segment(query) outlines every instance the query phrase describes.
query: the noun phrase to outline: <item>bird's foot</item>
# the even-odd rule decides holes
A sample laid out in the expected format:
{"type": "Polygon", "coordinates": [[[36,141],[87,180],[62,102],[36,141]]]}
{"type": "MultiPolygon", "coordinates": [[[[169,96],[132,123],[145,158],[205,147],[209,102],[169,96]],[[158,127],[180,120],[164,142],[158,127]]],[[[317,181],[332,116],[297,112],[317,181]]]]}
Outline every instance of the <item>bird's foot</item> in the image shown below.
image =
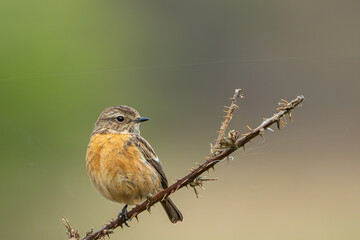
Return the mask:
{"type": "Polygon", "coordinates": [[[130,227],[127,223],[128,218],[127,215],[128,211],[127,209],[128,205],[126,204],[123,208],[121,212],[118,214],[118,218],[119,220],[123,220],[125,225],[128,227],[130,227]]]}

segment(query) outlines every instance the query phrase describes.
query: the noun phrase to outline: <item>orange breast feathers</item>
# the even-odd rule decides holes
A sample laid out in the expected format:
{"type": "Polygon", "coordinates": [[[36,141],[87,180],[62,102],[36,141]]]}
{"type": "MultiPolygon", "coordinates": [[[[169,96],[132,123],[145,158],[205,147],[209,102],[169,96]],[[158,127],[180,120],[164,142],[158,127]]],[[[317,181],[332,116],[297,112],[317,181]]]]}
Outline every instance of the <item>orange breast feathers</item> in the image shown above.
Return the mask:
{"type": "Polygon", "coordinates": [[[96,188],[103,196],[112,201],[127,204],[134,204],[138,203],[145,198],[154,194],[161,189],[161,179],[155,168],[151,164],[147,162],[138,148],[133,141],[135,141],[131,134],[116,134],[108,133],[106,134],[94,134],[91,138],[87,150],[86,161],[88,174],[92,182],[96,188]]]}

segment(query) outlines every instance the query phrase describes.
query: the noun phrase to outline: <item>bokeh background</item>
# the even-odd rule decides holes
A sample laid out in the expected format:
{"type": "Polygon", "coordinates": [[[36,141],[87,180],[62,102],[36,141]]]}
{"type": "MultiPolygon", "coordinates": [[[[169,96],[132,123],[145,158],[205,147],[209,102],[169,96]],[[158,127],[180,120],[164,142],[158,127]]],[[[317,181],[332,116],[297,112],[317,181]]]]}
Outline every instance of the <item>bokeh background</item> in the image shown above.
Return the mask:
{"type": "Polygon", "coordinates": [[[360,1],[246,1],[95,1],[89,0],[69,1],[22,1],[2,0],[0,11],[0,98],[1,105],[0,166],[0,230],[2,239],[65,239],[65,231],[60,216],[66,216],[82,235],[92,227],[96,229],[116,215],[123,206],[108,201],[99,195],[88,180],[85,168],[85,153],[91,131],[99,113],[108,106],[126,104],[134,107],[144,116],[152,120],[142,125],[142,134],[152,145],[161,159],[170,181],[185,175],[195,162],[202,162],[209,153],[209,143],[215,139],[223,114],[223,106],[228,104],[235,88],[242,88],[246,98],[239,103],[240,108],[234,116],[231,127],[245,133],[247,124],[254,127],[261,123],[262,118],[273,114],[281,97],[290,100],[301,94],[306,98],[302,107],[294,111],[294,122],[282,130],[266,134],[265,140],[258,138],[247,146],[247,152],[237,151],[230,163],[222,163],[207,177],[218,177],[219,181],[206,184],[206,191],[200,191],[200,198],[196,199],[192,190],[184,189],[172,196],[185,217],[183,224],[171,225],[161,207],[157,205],[150,214],[140,214],[140,223],[131,222],[131,228],[123,230],[117,229],[111,239],[242,239],[311,240],[360,239],[359,91],[360,83],[360,1]]]}

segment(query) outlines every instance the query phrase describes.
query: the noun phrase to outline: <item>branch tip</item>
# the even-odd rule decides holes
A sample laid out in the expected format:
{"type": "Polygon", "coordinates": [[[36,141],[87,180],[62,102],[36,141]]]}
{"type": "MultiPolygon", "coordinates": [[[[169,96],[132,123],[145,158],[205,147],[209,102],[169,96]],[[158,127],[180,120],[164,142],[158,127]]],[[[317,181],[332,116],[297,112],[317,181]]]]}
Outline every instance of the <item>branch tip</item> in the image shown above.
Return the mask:
{"type": "Polygon", "coordinates": [[[79,232],[76,229],[72,228],[68,220],[63,216],[62,219],[64,225],[67,231],[67,233],[69,240],[79,240],[80,238],[79,232]]]}

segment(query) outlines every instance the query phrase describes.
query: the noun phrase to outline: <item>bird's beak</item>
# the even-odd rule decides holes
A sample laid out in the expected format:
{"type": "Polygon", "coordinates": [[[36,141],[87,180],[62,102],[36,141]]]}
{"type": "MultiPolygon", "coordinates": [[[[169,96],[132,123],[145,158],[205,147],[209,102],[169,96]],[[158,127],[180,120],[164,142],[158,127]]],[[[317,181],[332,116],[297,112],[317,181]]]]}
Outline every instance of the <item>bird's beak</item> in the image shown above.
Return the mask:
{"type": "Polygon", "coordinates": [[[150,120],[149,118],[144,117],[140,117],[134,120],[135,123],[139,123],[150,120]]]}

